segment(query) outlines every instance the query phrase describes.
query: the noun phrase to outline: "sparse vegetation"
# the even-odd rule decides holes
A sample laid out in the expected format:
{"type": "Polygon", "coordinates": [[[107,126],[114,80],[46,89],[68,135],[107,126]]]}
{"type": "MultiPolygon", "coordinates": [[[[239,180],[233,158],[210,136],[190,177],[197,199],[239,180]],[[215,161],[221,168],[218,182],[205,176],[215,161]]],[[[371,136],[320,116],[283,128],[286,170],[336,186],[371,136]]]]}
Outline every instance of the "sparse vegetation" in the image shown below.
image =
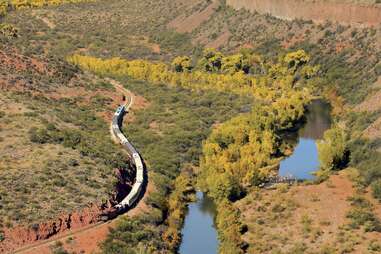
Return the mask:
{"type": "Polygon", "coordinates": [[[381,223],[379,219],[374,215],[373,211],[373,207],[368,200],[363,197],[359,196],[355,196],[350,199],[352,207],[352,209],[348,212],[347,217],[351,219],[350,227],[355,228],[363,227],[364,232],[373,232],[371,231],[381,232],[381,223]]]}
{"type": "Polygon", "coordinates": [[[371,188],[373,192],[373,196],[379,200],[380,202],[381,200],[381,179],[379,179],[375,181],[371,184],[371,188]]]}
{"type": "MultiPolygon", "coordinates": [[[[14,89],[6,95],[12,103],[23,103],[24,112],[18,114],[7,108],[0,110],[1,131],[8,134],[11,129],[21,129],[20,137],[11,136],[16,142],[11,144],[7,134],[0,137],[0,150],[8,152],[0,167],[7,170],[1,182],[0,192],[4,205],[0,210],[3,225],[12,226],[23,221],[29,223],[47,216],[36,211],[69,211],[93,201],[107,199],[114,183],[113,168],[123,166],[126,161],[109,139],[107,121],[100,118],[106,112],[113,110],[114,102],[105,94],[115,92],[108,82],[89,80],[88,76],[62,60],[70,56],[71,61],[102,76],[113,76],[149,101],[147,108],[134,111],[134,120],[123,128],[142,153],[152,173],[151,178],[157,189],[149,198],[150,213],[139,216],[137,220],[125,219],[110,234],[102,249],[106,253],[158,253],[176,249],[179,241],[178,230],[183,220],[184,202],[188,199],[180,187],[175,184],[180,171],[190,165],[198,167],[203,145],[202,174],[207,181],[199,184],[215,198],[221,200],[216,220],[221,240],[220,253],[239,253],[244,249],[264,253],[309,253],[309,246],[320,241],[321,228],[333,226],[327,222],[320,224],[318,220],[299,219],[294,222],[305,235],[290,247],[288,235],[268,233],[265,229],[288,220],[297,205],[290,199],[280,200],[275,197],[274,204],[258,204],[257,199],[249,200],[258,213],[253,215],[255,227],[242,214],[237,199],[257,192],[256,186],[268,176],[284,152],[292,147],[282,138],[301,120],[310,95],[327,95],[332,102],[337,120],[344,120],[349,132],[346,146],[322,145],[323,167],[330,170],[342,167],[346,151],[350,152],[349,166],[357,167],[362,188],[370,186],[374,196],[379,199],[381,172],[378,140],[366,140],[361,133],[380,116],[379,112],[349,112],[348,104],[356,105],[379,88],[372,86],[380,72],[379,29],[355,28],[328,23],[318,25],[304,20],[282,21],[267,15],[252,14],[244,10],[236,11],[222,4],[203,23],[187,34],[181,34],[169,28],[168,23],[180,15],[190,16],[205,9],[212,1],[123,1],[110,0],[106,5],[101,1],[63,5],[59,4],[76,1],[52,1],[0,1],[0,16],[10,9],[16,9],[3,18],[0,30],[1,53],[17,52],[8,58],[27,62],[25,69],[7,59],[0,72],[5,83],[14,89]],[[22,167],[12,164],[11,154],[25,144],[36,152],[38,163],[27,156],[22,167]],[[87,90],[79,95],[60,98],[74,84],[75,88],[87,90]],[[257,239],[246,239],[246,221],[257,239]],[[220,50],[202,49],[206,43],[219,44],[220,50]],[[27,210],[20,202],[12,201],[11,196],[28,203],[27,210]],[[82,195],[73,198],[73,192],[81,190],[82,195]],[[8,189],[15,190],[16,195],[7,194],[8,189]],[[166,245],[160,232],[166,232],[166,245]],[[32,12],[24,8],[39,7],[32,12]],[[226,41],[221,40],[221,35],[228,35],[226,41]],[[59,197],[55,195],[58,191],[66,194],[59,197]],[[244,46],[253,49],[238,50],[244,46]],[[177,204],[173,199],[185,201],[177,204]]],[[[377,229],[376,216],[369,213],[372,208],[353,206],[347,217],[352,220],[351,229],[332,229],[346,245],[328,243],[319,250],[324,253],[350,252],[358,248],[358,230],[373,231],[377,229]]],[[[369,251],[377,251],[377,243],[366,242],[369,251]]],[[[291,190],[283,189],[278,195],[286,195],[291,190]]],[[[313,197],[315,204],[324,201],[313,197]]]]}
{"type": "MultiPolygon", "coordinates": [[[[108,123],[97,115],[95,108],[91,106],[79,106],[83,99],[74,96],[69,100],[61,98],[53,99],[50,92],[41,93],[31,96],[29,92],[4,91],[0,98],[2,102],[0,123],[2,128],[0,148],[2,152],[2,159],[0,163],[0,195],[2,203],[0,209],[0,221],[2,226],[10,227],[17,225],[35,225],[53,219],[65,212],[73,211],[86,207],[89,203],[101,204],[113,197],[109,194],[114,191],[115,184],[118,180],[113,170],[117,168],[129,170],[127,163],[127,158],[109,138],[108,123]]],[[[83,88],[81,79],[72,80],[74,87],[67,85],[63,79],[60,85],[71,91],[83,88]]],[[[36,86],[36,91],[45,87],[36,86]]],[[[53,80],[51,89],[56,85],[53,80]]],[[[85,83],[92,83],[88,79],[85,83]]]]}
{"type": "Polygon", "coordinates": [[[63,248],[63,243],[59,241],[58,241],[54,243],[55,244],[51,246],[52,252],[54,254],[68,254],[70,253],[63,248]]]}

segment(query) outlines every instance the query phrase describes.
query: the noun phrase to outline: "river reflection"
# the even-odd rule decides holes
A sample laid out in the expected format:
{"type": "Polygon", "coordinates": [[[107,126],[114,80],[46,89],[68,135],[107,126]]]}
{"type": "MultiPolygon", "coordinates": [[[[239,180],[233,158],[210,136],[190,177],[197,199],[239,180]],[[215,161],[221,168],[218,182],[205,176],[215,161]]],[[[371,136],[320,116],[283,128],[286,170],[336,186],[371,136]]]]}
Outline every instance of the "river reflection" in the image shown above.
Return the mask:
{"type": "Polygon", "coordinates": [[[330,128],[331,122],[330,112],[331,108],[329,104],[322,100],[315,100],[307,107],[306,120],[306,124],[298,131],[298,143],[292,155],[283,160],[280,164],[279,175],[284,176],[291,175],[299,179],[306,179],[311,180],[315,178],[312,173],[317,170],[318,170],[319,166],[318,152],[316,142],[318,139],[322,139],[325,131],[330,128]]]}
{"type": "MultiPolygon", "coordinates": [[[[329,128],[331,124],[330,111],[330,105],[322,100],[315,100],[308,106],[308,110],[306,114],[306,124],[299,130],[297,144],[292,155],[281,162],[280,167],[279,174],[283,176],[291,174],[300,179],[313,179],[314,177],[311,173],[317,170],[319,166],[318,153],[316,144],[316,140],[321,139],[325,130],[329,128]]],[[[212,200],[201,192],[197,192],[197,201],[190,204],[187,213],[182,231],[182,242],[179,249],[179,254],[215,254],[218,250],[218,242],[217,233],[215,228],[213,219],[216,213],[216,208],[212,200]]]]}
{"type": "Polygon", "coordinates": [[[197,192],[197,201],[193,203],[189,204],[188,212],[186,216],[184,226],[182,230],[182,242],[179,249],[179,254],[213,254],[217,253],[218,247],[218,242],[217,233],[215,228],[213,219],[216,212],[216,208],[212,200],[201,192],[197,192]]]}

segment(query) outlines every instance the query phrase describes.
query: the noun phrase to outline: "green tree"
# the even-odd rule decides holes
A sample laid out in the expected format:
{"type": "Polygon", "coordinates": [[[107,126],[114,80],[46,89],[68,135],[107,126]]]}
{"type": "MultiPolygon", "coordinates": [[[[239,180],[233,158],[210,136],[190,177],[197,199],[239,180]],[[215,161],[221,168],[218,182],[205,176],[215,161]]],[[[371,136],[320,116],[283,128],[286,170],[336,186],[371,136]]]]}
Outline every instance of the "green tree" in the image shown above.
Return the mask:
{"type": "Polygon", "coordinates": [[[9,7],[9,1],[7,0],[0,0],[0,16],[2,16],[6,15],[7,12],[9,7]]]}
{"type": "Polygon", "coordinates": [[[379,200],[380,202],[381,200],[381,179],[379,179],[377,180],[371,184],[371,188],[373,193],[373,196],[379,200]]]}
{"type": "Polygon", "coordinates": [[[172,66],[173,68],[176,72],[182,72],[187,71],[185,72],[190,72],[193,67],[192,64],[190,57],[186,56],[178,56],[180,57],[176,57],[172,62],[172,66]]]}
{"type": "Polygon", "coordinates": [[[222,53],[212,48],[206,48],[203,52],[203,56],[198,63],[199,68],[205,71],[210,72],[216,72],[221,70],[222,64],[222,60],[223,56],[222,53]]]}
{"type": "Polygon", "coordinates": [[[288,66],[291,69],[295,71],[296,70],[303,65],[309,62],[310,58],[310,56],[303,50],[299,50],[294,52],[289,53],[284,57],[284,61],[288,66]]]}
{"type": "Polygon", "coordinates": [[[321,170],[329,170],[342,168],[347,162],[348,158],[347,139],[345,132],[340,127],[335,126],[324,133],[324,139],[317,143],[321,170]]]}
{"type": "Polygon", "coordinates": [[[242,54],[237,54],[235,55],[231,55],[227,56],[222,59],[222,71],[225,73],[233,74],[243,69],[243,63],[244,59],[242,54]]]}
{"type": "MultiPolygon", "coordinates": [[[[18,35],[18,29],[12,25],[4,23],[0,23],[0,35],[2,35],[8,37],[17,37],[18,35]]],[[[0,13],[1,11],[1,5],[0,7],[0,13]]],[[[1,17],[1,12],[0,15],[1,17]]]]}

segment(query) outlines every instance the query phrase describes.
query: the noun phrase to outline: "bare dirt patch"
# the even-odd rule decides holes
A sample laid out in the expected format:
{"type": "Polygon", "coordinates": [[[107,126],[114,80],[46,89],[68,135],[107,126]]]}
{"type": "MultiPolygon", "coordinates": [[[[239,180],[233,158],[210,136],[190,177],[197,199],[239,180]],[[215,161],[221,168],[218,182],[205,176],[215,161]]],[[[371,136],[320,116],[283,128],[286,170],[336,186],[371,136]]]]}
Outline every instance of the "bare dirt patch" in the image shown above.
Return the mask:
{"type": "Polygon", "coordinates": [[[371,139],[376,138],[381,136],[381,117],[380,117],[365,129],[363,133],[363,136],[371,139]]]}
{"type": "Polygon", "coordinates": [[[207,44],[206,45],[207,48],[218,48],[222,46],[227,44],[231,35],[231,33],[227,30],[226,30],[221,34],[220,34],[216,39],[212,41],[207,44]]]}
{"type": "Polygon", "coordinates": [[[164,135],[163,134],[161,130],[160,129],[160,124],[158,122],[154,121],[149,124],[149,128],[152,130],[160,136],[164,135]]]}
{"type": "Polygon", "coordinates": [[[32,70],[37,72],[41,74],[41,73],[45,73],[48,68],[46,64],[36,59],[24,56],[19,54],[15,51],[9,51],[5,52],[0,50],[0,67],[1,67],[5,69],[11,69],[15,71],[21,71],[32,70]]]}
{"type": "Polygon", "coordinates": [[[48,17],[50,13],[48,11],[40,10],[34,10],[30,13],[32,13],[32,15],[41,20],[51,29],[54,29],[56,26],[57,25],[53,22],[48,17]]]}
{"type": "MultiPolygon", "coordinates": [[[[363,102],[356,106],[355,110],[363,112],[364,111],[373,112],[379,110],[381,107],[381,90],[369,96],[363,102]]],[[[379,77],[377,81],[373,84],[373,87],[378,88],[381,86],[381,77],[379,77]]]]}
{"type": "Polygon", "coordinates": [[[158,44],[153,44],[155,43],[151,44],[151,48],[154,53],[160,54],[161,50],[160,45],[158,44]]]}
{"type": "Polygon", "coordinates": [[[182,15],[178,17],[169,23],[168,26],[175,29],[177,32],[184,33],[191,32],[196,28],[200,26],[204,21],[208,20],[210,16],[214,13],[220,4],[219,0],[214,0],[213,2],[204,9],[198,12],[194,12],[189,16],[182,15]]]}

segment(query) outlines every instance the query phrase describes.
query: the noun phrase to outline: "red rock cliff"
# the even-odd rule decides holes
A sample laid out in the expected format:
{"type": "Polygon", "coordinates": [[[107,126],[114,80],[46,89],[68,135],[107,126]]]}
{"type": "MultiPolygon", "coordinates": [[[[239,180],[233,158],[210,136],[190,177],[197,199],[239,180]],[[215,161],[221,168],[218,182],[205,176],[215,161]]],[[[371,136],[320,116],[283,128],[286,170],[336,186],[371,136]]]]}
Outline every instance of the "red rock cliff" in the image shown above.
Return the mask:
{"type": "Polygon", "coordinates": [[[250,11],[257,11],[258,13],[265,14],[267,13],[282,19],[297,19],[295,18],[310,20],[317,22],[323,22],[327,20],[344,24],[360,25],[365,26],[377,26],[381,24],[381,7],[374,5],[362,5],[347,3],[342,3],[322,1],[313,1],[307,2],[303,0],[226,0],[226,3],[236,9],[244,8],[250,11]]]}

